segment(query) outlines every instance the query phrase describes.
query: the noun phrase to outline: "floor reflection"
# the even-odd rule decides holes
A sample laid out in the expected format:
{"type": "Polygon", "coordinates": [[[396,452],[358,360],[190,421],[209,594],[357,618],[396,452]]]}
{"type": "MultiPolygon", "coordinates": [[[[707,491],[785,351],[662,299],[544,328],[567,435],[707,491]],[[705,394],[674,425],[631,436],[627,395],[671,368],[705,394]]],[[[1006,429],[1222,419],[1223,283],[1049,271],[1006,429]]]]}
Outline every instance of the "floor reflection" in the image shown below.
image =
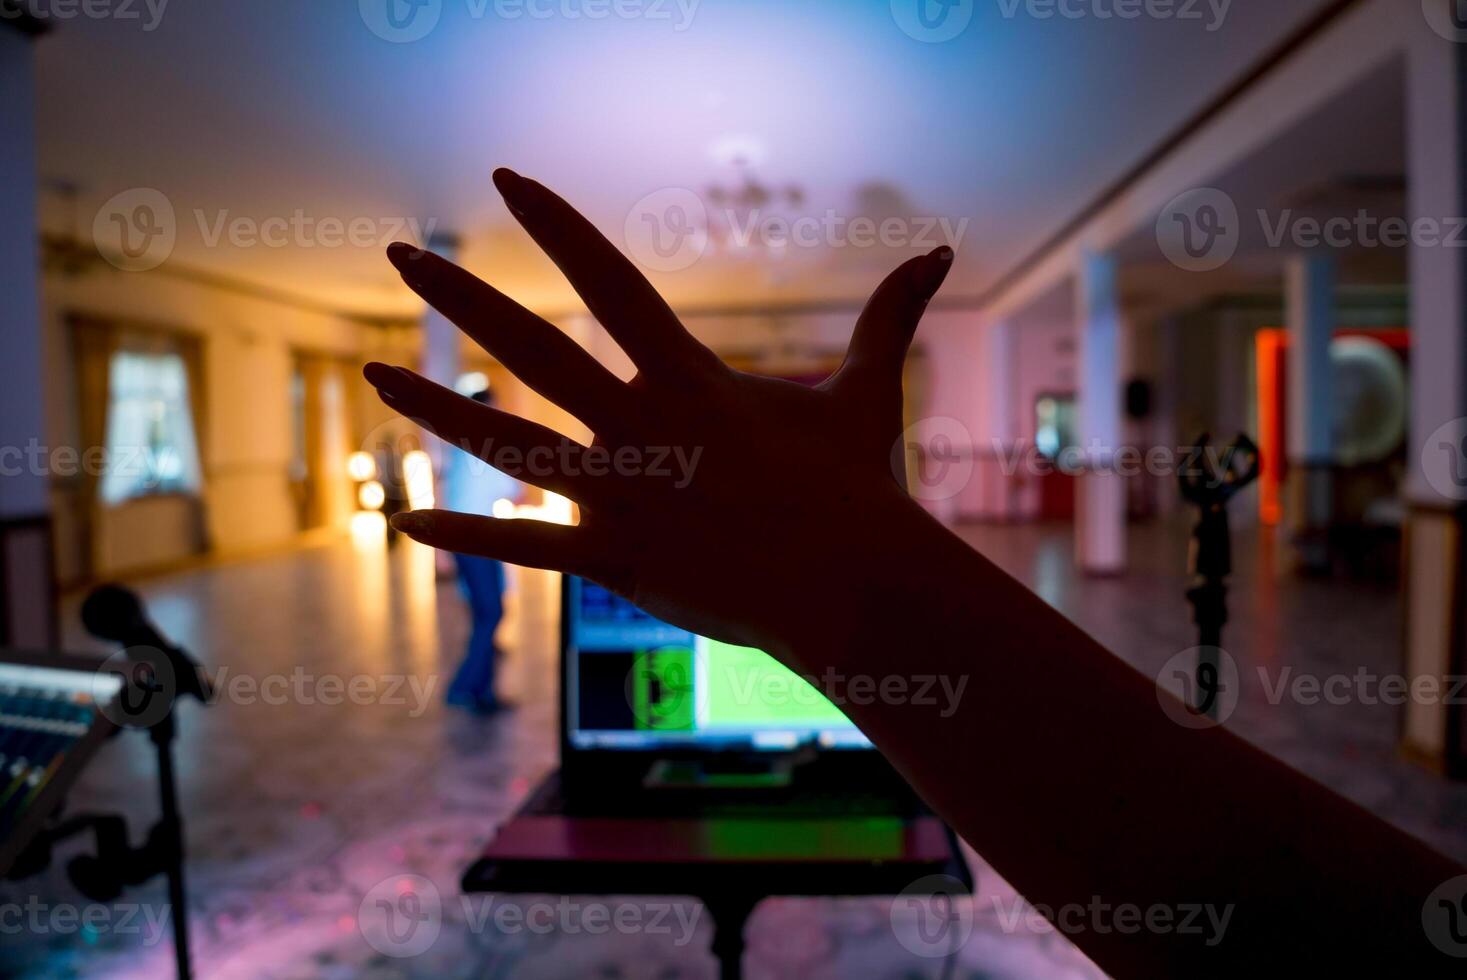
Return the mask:
{"type": "MultiPolygon", "coordinates": [[[[705,930],[683,947],[646,935],[529,935],[474,927],[476,907],[459,905],[458,873],[555,760],[557,578],[547,573],[515,570],[505,629],[502,689],[520,708],[487,721],[444,708],[440,701],[468,628],[455,582],[435,578],[433,553],[404,540],[395,548],[358,537],[334,544],[151,579],[138,585],[161,629],[196,654],[226,692],[213,706],[183,706],[181,771],[197,961],[205,977],[645,977],[671,980],[714,976],[705,930]],[[400,960],[373,951],[359,931],[358,910],[376,886],[405,872],[424,877],[444,896],[443,933],[424,955],[400,960]]],[[[915,957],[901,948],[887,902],[778,899],[761,906],[751,928],[747,976],[761,978],[916,977],[1095,977],[1095,970],[1057,934],[1020,931],[985,911],[1017,898],[981,865],[974,933],[951,965],[915,957]]],[[[1087,580],[1073,572],[1067,527],[965,528],[968,538],[1144,672],[1194,643],[1189,610],[1182,596],[1186,528],[1148,527],[1131,534],[1132,571],[1122,579],[1087,580]]],[[[1396,708],[1276,706],[1255,698],[1241,704],[1233,724],[1242,734],[1451,853],[1467,860],[1467,787],[1450,786],[1395,757],[1396,708]]],[[[1380,670],[1395,669],[1401,619],[1395,589],[1289,580],[1271,585],[1269,539],[1240,533],[1227,646],[1244,665],[1285,663],[1317,672],[1363,661],[1380,670]]],[[[168,976],[171,951],[167,936],[114,928],[82,933],[0,933],[0,975],[124,978],[168,976]]],[[[73,795],[72,810],[123,810],[136,840],[155,817],[153,765],[147,740],[134,733],[109,743],[73,795]]],[[[64,852],[47,875],[0,886],[0,903],[85,906],[64,877],[64,852]]],[[[157,909],[163,890],[156,881],[122,900],[157,909]]],[[[67,607],[69,645],[96,649],[75,624],[76,602],[67,607]]]]}

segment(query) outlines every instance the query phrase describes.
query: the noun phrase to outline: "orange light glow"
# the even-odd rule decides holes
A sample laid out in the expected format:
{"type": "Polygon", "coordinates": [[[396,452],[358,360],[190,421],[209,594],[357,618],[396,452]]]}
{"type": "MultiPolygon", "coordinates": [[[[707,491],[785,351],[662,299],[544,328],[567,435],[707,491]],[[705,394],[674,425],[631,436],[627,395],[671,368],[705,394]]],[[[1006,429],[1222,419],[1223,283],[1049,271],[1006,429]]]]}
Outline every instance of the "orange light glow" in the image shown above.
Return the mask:
{"type": "Polygon", "coordinates": [[[413,510],[432,509],[435,505],[435,491],[432,458],[423,450],[412,450],[403,456],[403,470],[409,507],[413,510]]]}
{"type": "Polygon", "coordinates": [[[1283,363],[1282,357],[1287,341],[1286,331],[1278,328],[1259,329],[1255,336],[1255,359],[1257,378],[1258,445],[1262,462],[1259,483],[1259,518],[1264,525],[1275,526],[1282,521],[1281,481],[1283,458],[1283,440],[1280,398],[1280,373],[1283,363]]]}
{"type": "Polygon", "coordinates": [[[385,489],[381,483],[375,480],[370,480],[360,485],[358,492],[358,501],[363,510],[370,511],[379,511],[385,503],[385,489]]]}

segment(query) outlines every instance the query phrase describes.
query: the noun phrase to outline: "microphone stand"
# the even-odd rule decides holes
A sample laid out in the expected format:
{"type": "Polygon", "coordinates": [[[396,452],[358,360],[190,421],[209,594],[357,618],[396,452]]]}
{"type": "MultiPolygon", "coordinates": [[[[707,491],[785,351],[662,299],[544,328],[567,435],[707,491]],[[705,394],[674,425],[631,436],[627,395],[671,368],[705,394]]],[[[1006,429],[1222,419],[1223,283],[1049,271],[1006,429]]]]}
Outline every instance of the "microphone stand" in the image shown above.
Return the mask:
{"type": "Polygon", "coordinates": [[[172,920],[177,977],[181,980],[189,980],[191,973],[184,865],[184,839],[182,821],[178,806],[173,751],[176,729],[172,711],[177,700],[175,694],[166,715],[148,730],[156,751],[159,783],[160,817],[156,830],[163,851],[162,856],[168,884],[168,900],[173,911],[172,920]]]}
{"type": "MultiPolygon", "coordinates": [[[[1231,551],[1227,504],[1237,493],[1255,480],[1260,470],[1260,453],[1247,434],[1239,434],[1217,460],[1209,454],[1210,434],[1202,433],[1178,474],[1181,496],[1199,509],[1189,548],[1188,572],[1193,580],[1185,595],[1192,606],[1199,635],[1197,678],[1202,690],[1217,690],[1222,630],[1227,620],[1227,579],[1231,572],[1231,551]]],[[[1215,719],[1219,711],[1219,698],[1207,697],[1200,709],[1215,719]]]]}
{"type": "Polygon", "coordinates": [[[177,732],[175,710],[181,696],[192,695],[207,705],[212,692],[199,664],[182,649],[164,640],[147,618],[136,595],[117,586],[101,586],[88,596],[81,613],[85,625],[93,635],[125,645],[131,664],[120,710],[132,714],[133,725],[147,728],[155,749],[158,769],[160,816],[140,854],[98,854],[98,866],[104,888],[137,883],[162,869],[167,877],[178,980],[190,980],[191,975],[184,863],[184,832],[178,803],[173,748],[177,732]],[[149,725],[145,720],[157,711],[162,714],[149,725]],[[129,858],[133,859],[132,867],[124,873],[129,858]]]}

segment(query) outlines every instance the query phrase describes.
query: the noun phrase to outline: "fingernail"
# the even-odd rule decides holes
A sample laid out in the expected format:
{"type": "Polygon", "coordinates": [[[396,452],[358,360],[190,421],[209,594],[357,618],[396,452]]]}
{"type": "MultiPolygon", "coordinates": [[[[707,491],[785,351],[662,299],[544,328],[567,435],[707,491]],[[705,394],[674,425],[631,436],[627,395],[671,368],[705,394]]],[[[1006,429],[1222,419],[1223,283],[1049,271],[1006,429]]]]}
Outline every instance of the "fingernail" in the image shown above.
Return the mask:
{"type": "Polygon", "coordinates": [[[915,288],[925,298],[930,298],[943,283],[951,267],[955,252],[949,246],[940,246],[926,256],[913,272],[915,288]]]}
{"type": "Polygon", "coordinates": [[[537,188],[535,184],[506,168],[500,168],[493,172],[492,179],[511,211],[518,216],[522,216],[531,210],[537,199],[537,188]]]}
{"type": "Polygon", "coordinates": [[[402,533],[412,536],[430,533],[434,527],[434,522],[431,514],[423,511],[409,511],[395,514],[391,516],[390,523],[392,527],[402,533]]]}
{"type": "Polygon", "coordinates": [[[387,248],[386,253],[390,262],[401,271],[406,263],[421,255],[423,250],[404,242],[397,241],[390,244],[387,248]]]}
{"type": "Polygon", "coordinates": [[[412,373],[403,368],[378,362],[370,362],[362,369],[365,379],[380,391],[389,394],[404,392],[415,380],[412,373]]]}

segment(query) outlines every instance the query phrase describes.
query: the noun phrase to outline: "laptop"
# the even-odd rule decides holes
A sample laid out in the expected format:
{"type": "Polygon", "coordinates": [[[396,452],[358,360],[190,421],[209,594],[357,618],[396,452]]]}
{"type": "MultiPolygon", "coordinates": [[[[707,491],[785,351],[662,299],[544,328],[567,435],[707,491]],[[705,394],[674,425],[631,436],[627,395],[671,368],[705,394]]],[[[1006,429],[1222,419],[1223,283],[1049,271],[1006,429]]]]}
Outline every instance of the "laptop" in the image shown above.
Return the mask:
{"type": "Polygon", "coordinates": [[[594,583],[564,575],[561,590],[560,768],[539,785],[464,877],[464,891],[585,890],[590,867],[636,870],[638,880],[675,883],[650,869],[676,864],[777,867],[821,865],[851,893],[865,892],[866,869],[883,865],[910,877],[914,869],[951,870],[957,843],[851,721],[817,690],[762,651],[727,644],[669,625],[594,583]]]}

